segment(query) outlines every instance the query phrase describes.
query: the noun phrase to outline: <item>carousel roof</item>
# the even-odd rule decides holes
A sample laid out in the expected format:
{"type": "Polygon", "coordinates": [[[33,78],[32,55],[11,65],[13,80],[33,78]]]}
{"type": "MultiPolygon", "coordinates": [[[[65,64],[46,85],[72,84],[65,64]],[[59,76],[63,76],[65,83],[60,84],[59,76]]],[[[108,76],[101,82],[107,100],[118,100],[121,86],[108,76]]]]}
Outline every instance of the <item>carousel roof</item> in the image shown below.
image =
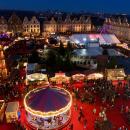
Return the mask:
{"type": "Polygon", "coordinates": [[[37,111],[43,114],[44,115],[46,115],[46,113],[51,112],[54,114],[53,112],[58,111],[64,108],[69,104],[71,100],[71,96],[70,96],[69,92],[61,88],[52,87],[48,87],[46,88],[38,88],[34,90],[29,92],[25,97],[25,107],[27,111],[28,109],[30,113],[30,111],[33,113],[37,112],[37,111]]]}

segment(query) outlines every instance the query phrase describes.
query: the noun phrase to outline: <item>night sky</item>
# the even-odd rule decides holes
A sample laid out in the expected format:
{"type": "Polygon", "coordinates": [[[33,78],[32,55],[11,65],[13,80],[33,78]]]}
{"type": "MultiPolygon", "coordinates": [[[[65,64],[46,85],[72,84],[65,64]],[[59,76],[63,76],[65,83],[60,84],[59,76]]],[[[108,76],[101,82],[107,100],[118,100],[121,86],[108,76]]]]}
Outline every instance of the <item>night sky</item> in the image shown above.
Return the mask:
{"type": "Polygon", "coordinates": [[[80,11],[97,12],[120,13],[126,13],[130,14],[130,0],[0,0],[0,9],[8,9],[25,10],[33,10],[42,11],[50,9],[54,10],[59,9],[57,10],[68,11],[76,11],[74,12],[80,11]]]}

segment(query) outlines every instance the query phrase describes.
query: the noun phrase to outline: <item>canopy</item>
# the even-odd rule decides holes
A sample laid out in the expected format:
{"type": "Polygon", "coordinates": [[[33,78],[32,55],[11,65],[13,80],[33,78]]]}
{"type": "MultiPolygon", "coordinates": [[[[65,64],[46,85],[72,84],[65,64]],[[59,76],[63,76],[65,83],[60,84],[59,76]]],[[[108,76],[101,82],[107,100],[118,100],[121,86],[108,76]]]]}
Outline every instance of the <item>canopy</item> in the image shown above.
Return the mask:
{"type": "Polygon", "coordinates": [[[83,81],[85,79],[85,75],[83,74],[76,74],[72,76],[72,79],[78,81],[83,81]]]}
{"type": "Polygon", "coordinates": [[[103,74],[101,73],[93,73],[91,74],[90,74],[86,77],[88,80],[95,79],[99,79],[103,78],[103,74]]]}
{"type": "Polygon", "coordinates": [[[27,80],[32,81],[44,81],[42,80],[47,81],[48,81],[47,75],[46,74],[38,73],[32,73],[34,74],[27,75],[27,80]]]}
{"type": "Polygon", "coordinates": [[[6,113],[9,112],[17,112],[19,108],[19,102],[9,102],[6,109],[6,113]]]}
{"type": "Polygon", "coordinates": [[[55,73],[55,76],[51,78],[50,77],[50,81],[58,83],[60,83],[64,82],[69,83],[70,79],[70,77],[66,76],[65,73],[55,73]]]}
{"type": "Polygon", "coordinates": [[[92,44],[96,42],[100,43],[101,44],[116,44],[120,43],[120,42],[117,37],[113,34],[72,34],[74,35],[70,36],[70,40],[74,42],[75,43],[80,44],[84,44],[84,45],[88,43],[92,43],[92,44]]]}

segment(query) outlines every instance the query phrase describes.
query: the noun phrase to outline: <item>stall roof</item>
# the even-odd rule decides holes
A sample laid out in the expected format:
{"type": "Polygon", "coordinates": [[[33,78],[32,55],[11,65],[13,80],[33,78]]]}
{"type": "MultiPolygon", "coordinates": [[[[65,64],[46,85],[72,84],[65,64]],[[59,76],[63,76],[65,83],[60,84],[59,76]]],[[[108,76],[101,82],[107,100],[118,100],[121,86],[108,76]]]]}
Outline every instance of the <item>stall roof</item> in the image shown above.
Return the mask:
{"type": "Polygon", "coordinates": [[[19,103],[20,102],[9,102],[6,109],[6,112],[13,112],[18,111],[19,103]]]}
{"type": "Polygon", "coordinates": [[[119,68],[121,69],[106,69],[106,75],[108,80],[120,80],[125,79],[123,78],[127,76],[126,75],[123,68],[119,68]]]}

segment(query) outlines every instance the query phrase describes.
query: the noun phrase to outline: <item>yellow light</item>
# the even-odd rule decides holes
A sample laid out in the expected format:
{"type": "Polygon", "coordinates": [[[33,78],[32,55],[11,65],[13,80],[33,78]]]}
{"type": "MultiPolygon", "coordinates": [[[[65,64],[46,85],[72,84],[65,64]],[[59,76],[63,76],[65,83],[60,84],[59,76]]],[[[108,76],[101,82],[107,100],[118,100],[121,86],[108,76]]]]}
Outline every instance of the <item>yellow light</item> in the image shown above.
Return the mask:
{"type": "MultiPolygon", "coordinates": [[[[25,110],[31,114],[35,116],[42,117],[52,117],[57,116],[66,112],[69,111],[72,105],[72,97],[70,93],[71,92],[69,92],[63,88],[62,89],[63,90],[67,93],[68,93],[69,97],[70,97],[70,101],[69,102],[65,107],[60,109],[56,111],[44,112],[40,111],[36,111],[29,107],[28,106],[26,102],[26,99],[30,93],[36,90],[37,89],[34,89],[25,95],[24,102],[25,110]]],[[[58,88],[57,89],[61,90],[61,88],[56,87],[58,88]]]]}

